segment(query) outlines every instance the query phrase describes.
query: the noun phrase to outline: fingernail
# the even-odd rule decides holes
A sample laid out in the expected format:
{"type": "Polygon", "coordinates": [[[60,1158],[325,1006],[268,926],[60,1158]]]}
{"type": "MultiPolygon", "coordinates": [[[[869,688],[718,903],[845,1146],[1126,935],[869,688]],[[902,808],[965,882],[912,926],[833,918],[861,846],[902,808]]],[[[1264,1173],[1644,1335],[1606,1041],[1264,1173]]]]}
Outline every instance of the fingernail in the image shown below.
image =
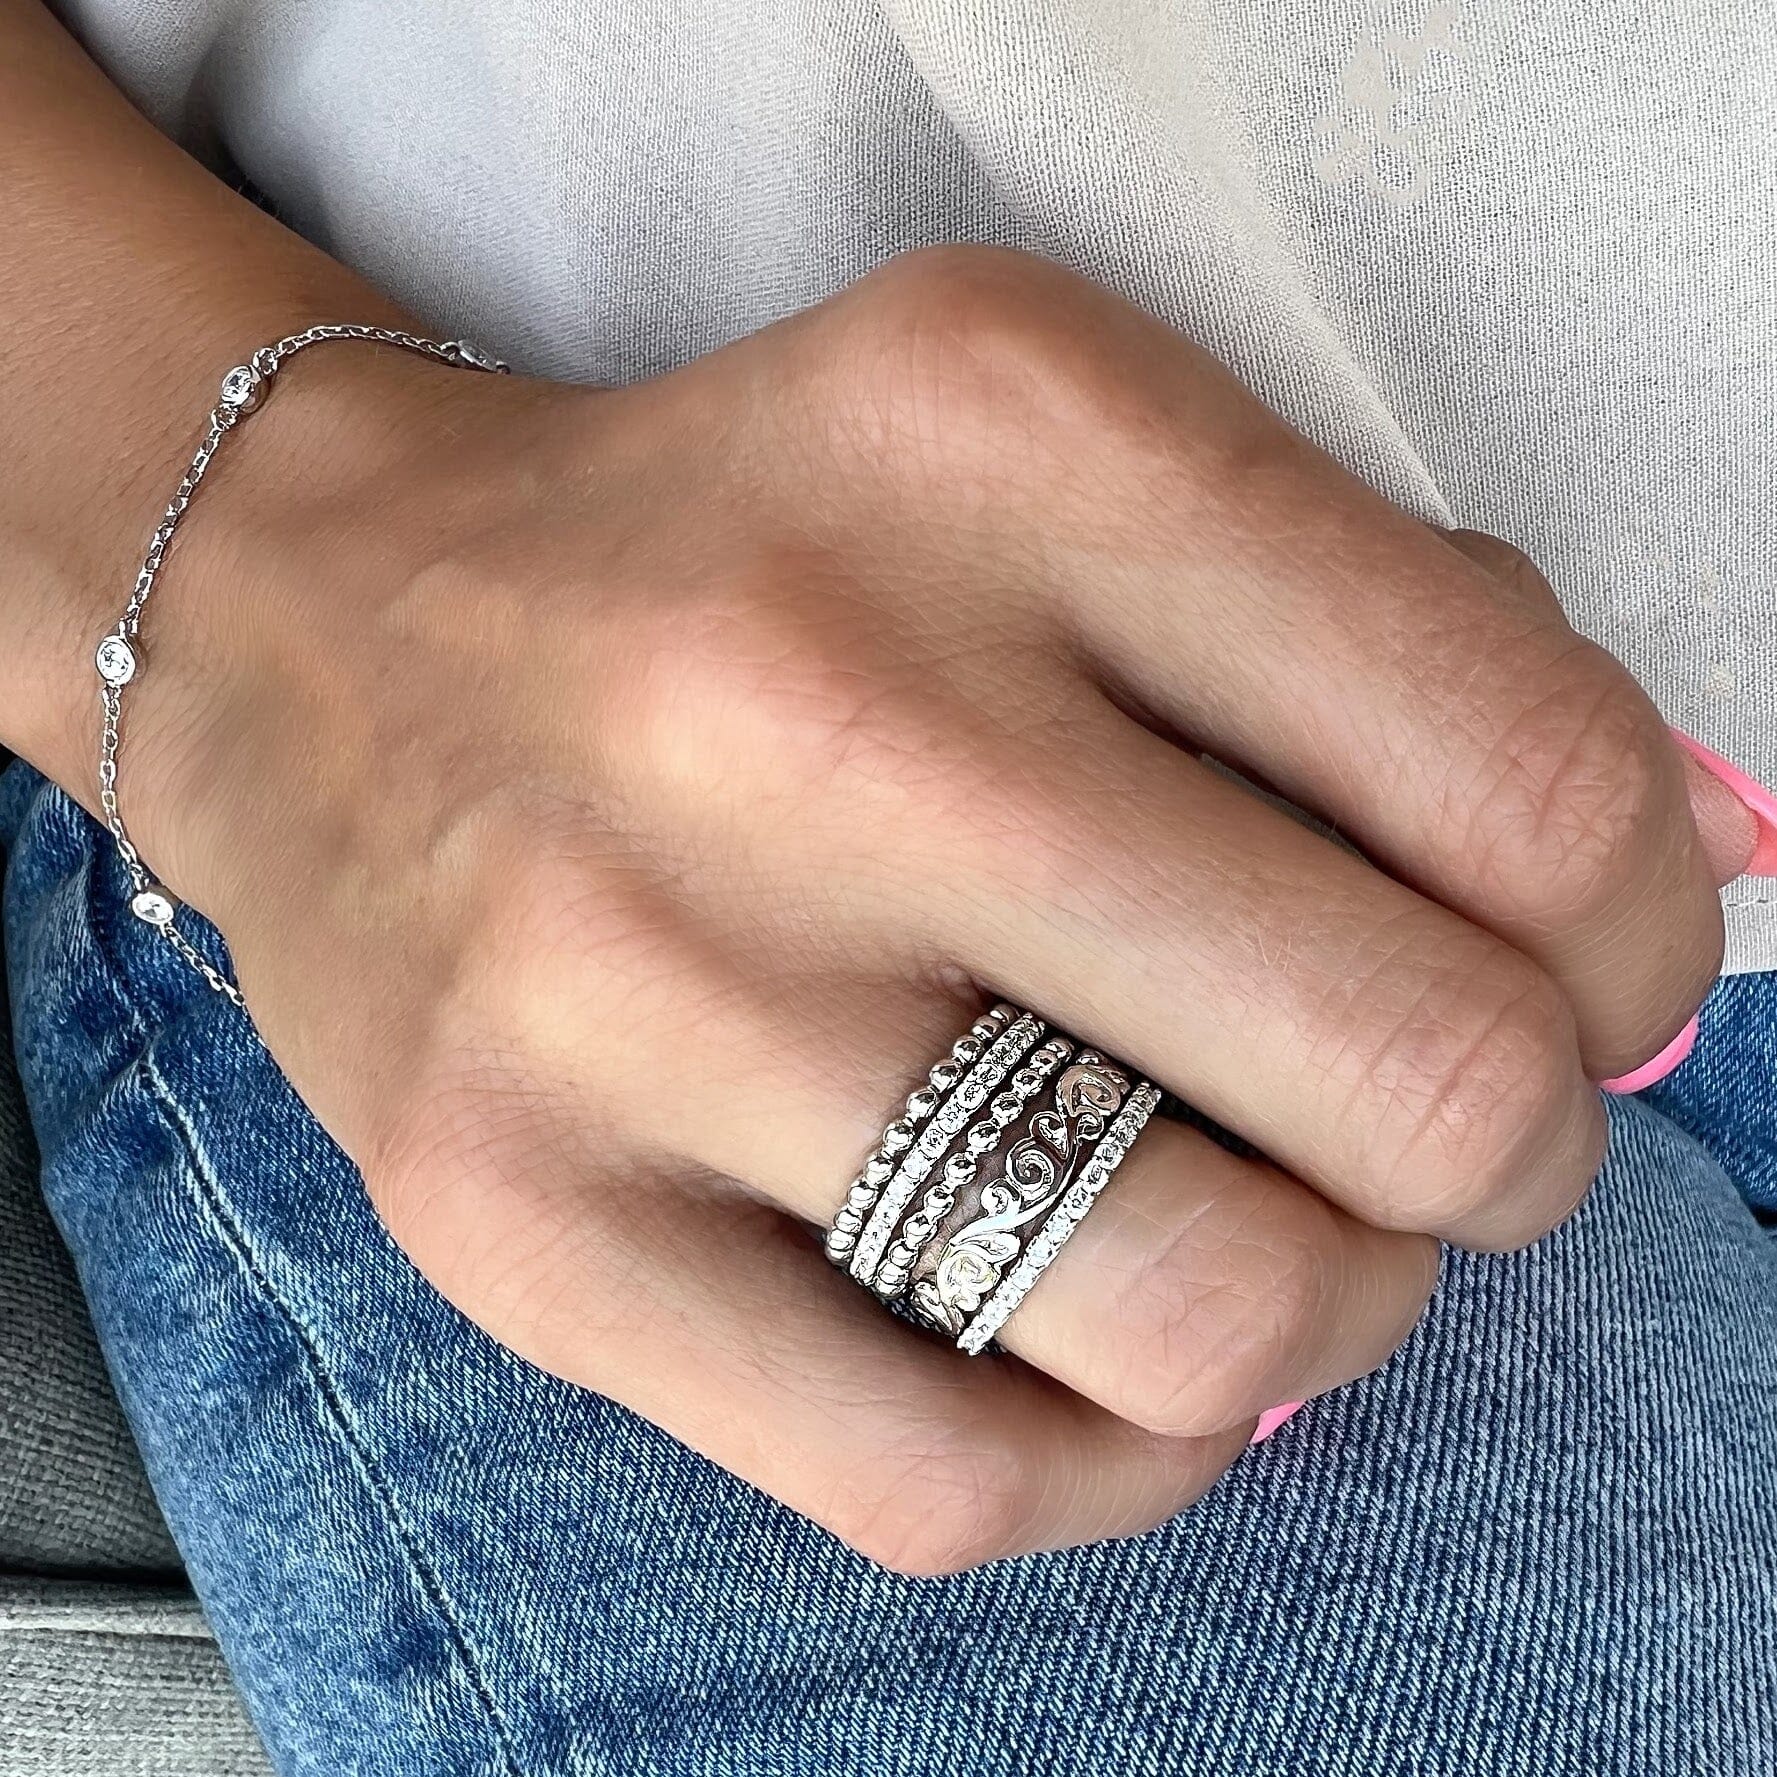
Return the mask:
{"type": "Polygon", "coordinates": [[[1700,772],[1691,776],[1693,810],[1705,848],[1721,874],[1725,867],[1734,875],[1777,876],[1777,795],[1721,756],[1678,729],[1671,732],[1700,772]]]}
{"type": "Polygon", "coordinates": [[[1695,1045],[1699,1029],[1698,1017],[1693,1016],[1681,1032],[1651,1060],[1629,1073],[1600,1083],[1603,1091],[1616,1095],[1626,1095],[1640,1091],[1666,1078],[1688,1057],[1695,1045]]]}
{"type": "Polygon", "coordinates": [[[1284,1403],[1266,1411],[1259,1419],[1255,1430],[1249,1442],[1249,1447],[1263,1442],[1298,1411],[1304,1402],[1284,1403]]]}

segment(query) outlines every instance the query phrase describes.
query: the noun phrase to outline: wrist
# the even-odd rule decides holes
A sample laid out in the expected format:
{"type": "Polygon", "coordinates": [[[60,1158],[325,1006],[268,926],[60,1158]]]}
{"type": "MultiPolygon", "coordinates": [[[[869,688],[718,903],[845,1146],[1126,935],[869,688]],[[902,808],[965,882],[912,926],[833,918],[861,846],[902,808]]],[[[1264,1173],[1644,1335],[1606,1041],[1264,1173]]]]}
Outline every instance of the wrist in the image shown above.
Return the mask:
{"type": "MultiPolygon", "coordinates": [[[[489,394],[509,383],[387,344],[330,339],[287,359],[265,385],[264,399],[226,433],[169,544],[134,647],[142,669],[128,690],[126,759],[117,779],[124,817],[152,870],[176,895],[222,921],[252,903],[264,863],[301,867],[293,852],[330,805],[326,787],[354,754],[355,707],[367,702],[360,665],[385,655],[374,599],[364,598],[363,561],[380,557],[387,569],[374,583],[398,589],[416,550],[456,512],[435,463],[473,435],[483,444],[502,405],[489,394]]],[[[102,625],[115,625],[139,558],[133,556],[102,625]]]]}
{"type": "MultiPolygon", "coordinates": [[[[8,363],[0,390],[23,435],[0,493],[0,743],[29,760],[90,808],[96,804],[97,685],[93,649],[124,608],[147,544],[200,439],[223,372],[265,339],[274,338],[329,299],[344,300],[323,278],[314,289],[299,281],[276,298],[232,301],[223,312],[191,312],[174,335],[132,352],[125,341],[111,346],[83,334],[8,363]]],[[[323,261],[352,296],[351,317],[403,324],[389,304],[323,261]]]]}

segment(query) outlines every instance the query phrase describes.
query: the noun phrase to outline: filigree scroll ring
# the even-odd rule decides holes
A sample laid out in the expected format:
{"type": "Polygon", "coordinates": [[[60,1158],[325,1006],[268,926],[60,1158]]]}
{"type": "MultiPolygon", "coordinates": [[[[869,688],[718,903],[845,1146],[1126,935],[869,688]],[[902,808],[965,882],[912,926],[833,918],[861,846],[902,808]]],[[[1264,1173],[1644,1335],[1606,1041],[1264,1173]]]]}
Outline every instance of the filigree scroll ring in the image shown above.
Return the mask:
{"type": "Polygon", "coordinates": [[[992,1342],[1103,1190],[1160,1102],[1160,1089],[1124,1065],[1044,1026],[1033,1014],[1000,1005],[970,1029],[933,1070],[852,1185],[826,1238],[829,1257],[884,1300],[900,1300],[914,1317],[954,1338],[962,1351],[976,1355],[992,1342]]]}

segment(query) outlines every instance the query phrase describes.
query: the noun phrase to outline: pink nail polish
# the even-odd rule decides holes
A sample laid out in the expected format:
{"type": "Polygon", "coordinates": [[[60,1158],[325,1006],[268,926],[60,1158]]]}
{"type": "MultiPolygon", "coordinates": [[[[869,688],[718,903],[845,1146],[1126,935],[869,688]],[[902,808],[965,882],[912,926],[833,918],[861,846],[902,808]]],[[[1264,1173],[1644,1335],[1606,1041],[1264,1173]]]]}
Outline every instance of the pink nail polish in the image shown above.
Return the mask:
{"type": "Polygon", "coordinates": [[[1759,840],[1745,873],[1758,876],[1777,876],[1777,795],[1729,761],[1675,727],[1673,736],[1698,764],[1728,787],[1752,813],[1758,825],[1759,840]]]}
{"type": "Polygon", "coordinates": [[[1629,1073],[1600,1083],[1603,1091],[1616,1095],[1628,1095],[1644,1089],[1666,1078],[1688,1057],[1697,1042],[1699,1021],[1694,1015],[1681,1032],[1651,1060],[1629,1073]]]}
{"type": "Polygon", "coordinates": [[[1293,1402],[1273,1407],[1261,1415],[1249,1443],[1249,1447],[1264,1441],[1299,1410],[1304,1402],[1293,1402]]]}

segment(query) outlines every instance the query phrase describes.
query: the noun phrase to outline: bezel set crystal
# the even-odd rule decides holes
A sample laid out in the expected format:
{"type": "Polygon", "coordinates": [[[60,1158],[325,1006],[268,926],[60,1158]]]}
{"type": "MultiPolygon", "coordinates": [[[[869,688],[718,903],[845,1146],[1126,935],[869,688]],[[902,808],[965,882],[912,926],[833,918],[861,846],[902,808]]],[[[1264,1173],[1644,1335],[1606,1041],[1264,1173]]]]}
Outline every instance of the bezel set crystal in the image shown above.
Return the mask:
{"type": "Polygon", "coordinates": [[[219,387],[218,402],[220,407],[237,414],[251,413],[259,407],[264,399],[267,387],[267,377],[252,362],[233,366],[224,376],[219,387]]]}
{"type": "Polygon", "coordinates": [[[129,642],[120,634],[112,633],[105,636],[95,649],[95,665],[101,679],[109,687],[120,688],[134,677],[138,667],[137,657],[129,642]]]}
{"type": "Polygon", "coordinates": [[[177,904],[171,896],[157,885],[151,885],[136,892],[129,902],[130,912],[146,924],[158,928],[170,925],[177,913],[177,904]]]}
{"type": "Polygon", "coordinates": [[[470,340],[460,339],[448,343],[457,363],[464,367],[490,373],[503,373],[509,368],[506,364],[470,340]]]}

